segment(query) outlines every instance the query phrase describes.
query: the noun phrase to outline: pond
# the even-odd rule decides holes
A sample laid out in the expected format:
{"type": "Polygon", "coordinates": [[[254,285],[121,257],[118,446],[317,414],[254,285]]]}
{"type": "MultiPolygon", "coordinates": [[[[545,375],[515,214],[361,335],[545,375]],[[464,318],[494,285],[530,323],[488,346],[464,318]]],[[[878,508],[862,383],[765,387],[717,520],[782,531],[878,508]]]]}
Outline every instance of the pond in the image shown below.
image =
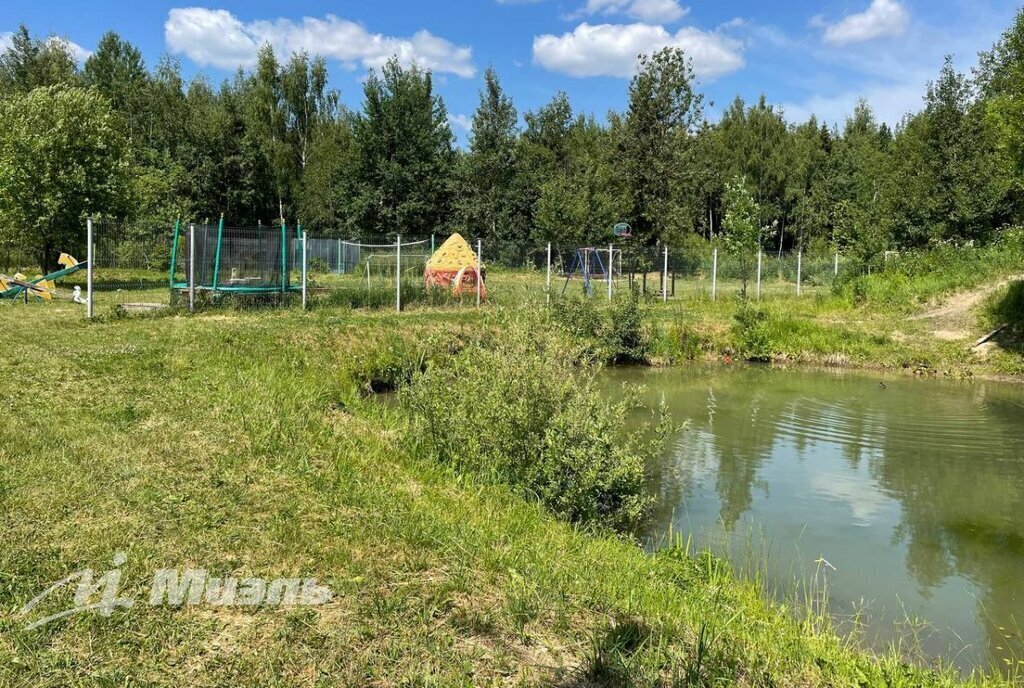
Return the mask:
{"type": "Polygon", "coordinates": [[[664,546],[674,538],[691,538],[694,547],[709,547],[749,575],[757,575],[781,596],[821,592],[841,629],[857,627],[867,643],[879,647],[898,639],[911,640],[924,657],[941,657],[965,670],[996,667],[1024,658],[1021,625],[1024,621],[1024,385],[978,381],[961,383],[853,372],[789,370],[737,366],[670,369],[615,369],[607,373],[612,382],[642,382],[644,407],[633,412],[632,423],[650,425],[662,399],[676,421],[689,420],[688,428],[673,434],[652,473],[658,504],[651,524],[640,534],[650,548],[664,546]]]}

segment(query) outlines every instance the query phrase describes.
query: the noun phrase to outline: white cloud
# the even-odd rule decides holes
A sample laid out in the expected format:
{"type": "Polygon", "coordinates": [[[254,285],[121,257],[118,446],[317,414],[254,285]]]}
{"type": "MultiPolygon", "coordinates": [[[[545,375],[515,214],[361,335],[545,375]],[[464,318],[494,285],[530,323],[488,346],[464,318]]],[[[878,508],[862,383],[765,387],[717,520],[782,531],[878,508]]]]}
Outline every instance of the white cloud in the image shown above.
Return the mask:
{"type": "Polygon", "coordinates": [[[458,129],[468,133],[472,128],[472,118],[463,114],[455,114],[453,115],[449,115],[449,125],[454,129],[458,129]]]}
{"type": "Polygon", "coordinates": [[[200,66],[211,66],[228,69],[254,66],[259,46],[269,42],[282,56],[302,50],[340,61],[347,69],[361,65],[366,68],[381,67],[393,54],[405,65],[414,63],[439,73],[449,73],[469,79],[475,75],[471,48],[458,46],[423,29],[407,39],[372,33],[360,24],[332,15],[321,18],[306,17],[297,22],[286,18],[243,22],[228,11],[202,8],[175,8],[170,11],[165,26],[165,40],[170,51],[186,55],[200,66]]]}
{"type": "Polygon", "coordinates": [[[923,82],[910,80],[904,83],[867,85],[858,90],[847,90],[838,94],[826,96],[816,95],[797,103],[788,103],[783,106],[788,120],[792,122],[804,122],[814,115],[822,122],[842,126],[846,119],[851,115],[858,100],[862,98],[867,100],[877,120],[895,126],[902,120],[905,114],[921,110],[924,90],[923,82]]]}
{"type": "Polygon", "coordinates": [[[580,77],[606,76],[629,77],[635,72],[638,56],[670,46],[681,47],[692,62],[696,75],[706,82],[744,67],[741,42],[717,32],[705,32],[693,27],[684,27],[672,34],[663,27],[640,23],[624,25],[591,25],[583,22],[570,33],[557,36],[548,34],[535,37],[533,48],[534,62],[550,70],[580,77]]]}
{"type": "Polygon", "coordinates": [[[655,24],[676,22],[690,12],[688,8],[681,6],[678,0],[587,0],[586,4],[578,15],[615,14],[626,14],[632,18],[643,22],[655,24]]]}
{"type": "Polygon", "coordinates": [[[12,43],[13,33],[11,32],[0,32],[0,52],[5,51],[11,47],[12,43]]]}
{"type": "Polygon", "coordinates": [[[901,36],[909,25],[909,13],[899,0],[872,0],[870,6],[863,12],[849,15],[835,23],[828,23],[820,17],[816,17],[811,20],[811,25],[824,29],[823,38],[827,43],[839,45],[873,40],[879,38],[901,36]]]}

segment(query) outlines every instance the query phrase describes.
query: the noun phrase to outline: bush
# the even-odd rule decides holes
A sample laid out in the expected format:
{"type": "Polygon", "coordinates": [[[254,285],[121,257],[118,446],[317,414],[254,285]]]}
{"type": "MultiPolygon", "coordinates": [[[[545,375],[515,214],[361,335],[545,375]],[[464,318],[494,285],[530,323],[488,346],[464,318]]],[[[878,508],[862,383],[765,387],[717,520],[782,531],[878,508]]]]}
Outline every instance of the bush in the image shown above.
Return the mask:
{"type": "Polygon", "coordinates": [[[552,300],[550,311],[553,321],[563,328],[566,333],[579,340],[596,340],[602,327],[602,318],[592,298],[576,295],[564,297],[552,300]]]}
{"type": "Polygon", "coordinates": [[[472,344],[457,355],[417,376],[401,396],[416,417],[415,449],[461,472],[473,473],[486,480],[511,485],[525,495],[535,497],[557,515],[575,523],[627,528],[642,519],[652,503],[645,490],[645,459],[660,447],[624,430],[625,417],[634,397],[627,392],[617,401],[608,401],[598,388],[593,367],[576,368],[581,353],[559,332],[541,326],[534,320],[506,316],[496,327],[504,336],[488,345],[472,344]]]}
{"type": "Polygon", "coordinates": [[[640,295],[638,286],[633,285],[628,294],[615,299],[598,335],[605,345],[608,358],[612,363],[641,363],[647,360],[651,344],[650,328],[648,323],[649,311],[647,301],[640,295]]]}
{"type": "Polygon", "coordinates": [[[651,350],[652,340],[649,304],[634,284],[627,294],[616,296],[610,306],[598,307],[593,299],[575,296],[554,301],[551,308],[552,319],[569,335],[586,343],[592,357],[610,363],[643,363],[647,361],[651,350]]]}
{"type": "Polygon", "coordinates": [[[736,342],[739,354],[748,361],[767,361],[771,359],[772,353],[771,339],[768,327],[769,317],[767,313],[745,300],[740,305],[734,316],[733,332],[736,342]]]}

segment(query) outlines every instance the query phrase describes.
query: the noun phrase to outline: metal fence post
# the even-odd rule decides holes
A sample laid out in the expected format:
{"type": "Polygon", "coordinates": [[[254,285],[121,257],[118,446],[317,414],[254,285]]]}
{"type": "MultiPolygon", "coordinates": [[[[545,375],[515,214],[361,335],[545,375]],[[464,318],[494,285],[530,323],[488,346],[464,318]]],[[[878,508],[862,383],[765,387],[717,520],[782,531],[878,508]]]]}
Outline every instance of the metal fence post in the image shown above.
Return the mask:
{"type": "Polygon", "coordinates": [[[801,296],[802,278],[802,251],[798,251],[797,279],[796,290],[797,296],[800,297],[801,296]]]}
{"type": "Polygon", "coordinates": [[[339,275],[343,274],[343,253],[342,240],[338,238],[337,243],[337,274],[339,275]]]}
{"type": "Polygon", "coordinates": [[[761,299],[761,261],[764,256],[764,252],[758,249],[758,301],[762,300],[761,299]]]}
{"type": "Polygon", "coordinates": [[[713,260],[712,283],[712,301],[717,300],[717,270],[718,254],[718,250],[716,247],[713,251],[713,260]]]}
{"type": "Polygon", "coordinates": [[[302,271],[302,309],[306,311],[308,300],[308,233],[303,229],[302,236],[302,263],[301,267],[302,271]]]}
{"type": "Polygon", "coordinates": [[[478,239],[477,255],[476,304],[479,309],[481,302],[481,295],[483,278],[482,275],[482,240],[478,239]]]}
{"type": "Polygon", "coordinates": [[[86,257],[87,267],[86,303],[87,307],[87,318],[92,319],[94,312],[93,275],[95,254],[94,245],[94,230],[92,217],[87,218],[87,253],[86,257]]]}
{"type": "Polygon", "coordinates": [[[195,242],[195,223],[189,225],[189,275],[188,279],[189,289],[189,311],[195,313],[195,297],[196,293],[195,274],[195,251],[196,247],[195,242]]]}
{"type": "Polygon", "coordinates": [[[668,296],[668,268],[669,250],[666,244],[664,251],[663,274],[662,284],[663,298],[663,302],[667,302],[668,296]]]}
{"type": "Polygon", "coordinates": [[[396,311],[401,313],[401,238],[399,234],[397,237],[396,270],[396,311]]]}
{"type": "Polygon", "coordinates": [[[614,262],[613,245],[609,245],[609,257],[607,271],[607,289],[608,301],[612,300],[612,292],[613,288],[612,279],[613,268],[614,262]]]}
{"type": "Polygon", "coordinates": [[[549,305],[551,301],[551,288],[552,246],[550,241],[547,246],[547,266],[546,289],[546,300],[549,305]]]}

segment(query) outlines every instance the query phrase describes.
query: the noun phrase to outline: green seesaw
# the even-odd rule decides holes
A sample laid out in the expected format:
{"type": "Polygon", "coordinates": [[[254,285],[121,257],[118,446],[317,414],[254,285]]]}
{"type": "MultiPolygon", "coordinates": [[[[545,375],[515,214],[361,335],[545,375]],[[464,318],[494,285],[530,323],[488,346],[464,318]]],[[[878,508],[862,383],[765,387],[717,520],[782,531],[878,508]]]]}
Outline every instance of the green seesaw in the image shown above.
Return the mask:
{"type": "Polygon", "coordinates": [[[31,296],[41,301],[50,301],[56,298],[72,300],[76,303],[85,304],[86,300],[81,294],[81,287],[76,286],[71,294],[59,291],[56,287],[56,281],[86,268],[88,263],[78,261],[69,255],[61,253],[58,263],[62,269],[30,280],[25,275],[18,273],[13,276],[0,274],[0,299],[13,300],[23,296],[26,300],[31,296]]]}

